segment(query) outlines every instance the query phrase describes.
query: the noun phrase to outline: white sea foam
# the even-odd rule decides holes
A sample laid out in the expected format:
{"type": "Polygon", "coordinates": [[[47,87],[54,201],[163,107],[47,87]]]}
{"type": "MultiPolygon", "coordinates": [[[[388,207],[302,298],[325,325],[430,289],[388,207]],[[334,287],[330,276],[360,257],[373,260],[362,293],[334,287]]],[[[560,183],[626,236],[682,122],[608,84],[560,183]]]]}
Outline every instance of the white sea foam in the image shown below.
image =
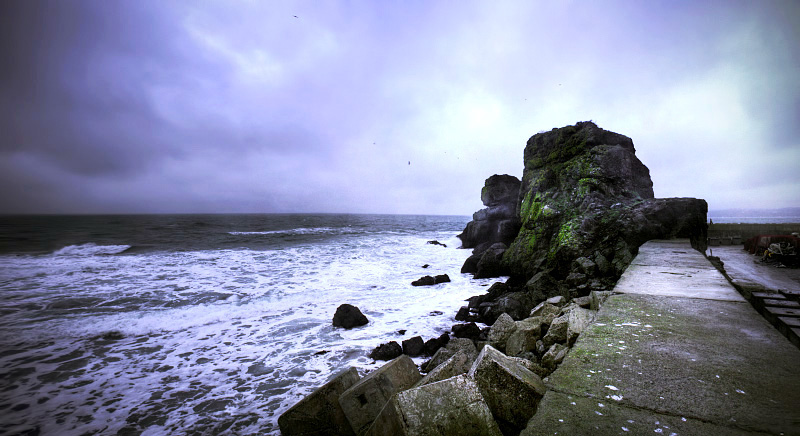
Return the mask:
{"type": "Polygon", "coordinates": [[[456,249],[460,242],[450,233],[412,236],[392,233],[316,244],[304,244],[269,251],[231,250],[150,253],[121,256],[96,256],[124,251],[128,246],[101,247],[90,244],[66,247],[52,256],[0,256],[0,289],[7,302],[0,323],[0,347],[14,352],[0,357],[0,369],[30,368],[31,374],[14,380],[17,387],[3,393],[3,402],[30,406],[10,413],[8,420],[21,426],[40,422],[43,434],[77,435],[92,431],[114,433],[133,423],[150,433],[182,433],[194,428],[212,432],[228,424],[227,432],[277,434],[276,417],[338,371],[353,365],[362,372],[381,366],[365,356],[370,349],[383,342],[421,335],[425,339],[439,335],[454,323],[453,316],[467,297],[484,292],[493,280],[474,280],[457,272],[470,251],[456,249]],[[332,328],[331,317],[340,303],[357,304],[371,322],[366,326],[350,330],[332,328]],[[448,273],[453,282],[427,287],[412,287],[409,283],[423,275],[448,273]],[[97,339],[112,331],[122,332],[122,339],[97,339]],[[425,243],[433,238],[448,244],[447,248],[425,243]]]}
{"type": "Polygon", "coordinates": [[[110,254],[116,254],[124,251],[131,247],[127,245],[97,245],[93,243],[85,243],[87,244],[74,245],[70,245],[57,250],[53,252],[53,256],[88,256],[110,254]]]}

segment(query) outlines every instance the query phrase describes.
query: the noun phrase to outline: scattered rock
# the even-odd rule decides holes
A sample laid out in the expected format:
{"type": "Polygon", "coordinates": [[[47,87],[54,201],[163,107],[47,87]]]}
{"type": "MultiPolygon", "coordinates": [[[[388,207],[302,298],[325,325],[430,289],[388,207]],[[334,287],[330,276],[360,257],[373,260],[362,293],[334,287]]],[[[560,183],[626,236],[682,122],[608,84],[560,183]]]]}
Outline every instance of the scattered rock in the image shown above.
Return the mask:
{"type": "Polygon", "coordinates": [[[416,336],[409,339],[402,341],[402,348],[403,354],[414,357],[414,356],[418,356],[424,353],[424,349],[425,347],[424,342],[420,336],[416,336]]]}
{"type": "Polygon", "coordinates": [[[442,283],[451,282],[451,280],[447,274],[442,274],[440,275],[436,275],[434,278],[434,283],[437,284],[442,283]]]}
{"type": "Polygon", "coordinates": [[[340,395],[357,383],[359,378],[356,368],[350,368],[333,377],[330,381],[307,396],[281,415],[278,419],[278,424],[281,434],[286,436],[303,435],[350,435],[354,434],[339,402],[340,395]]]}
{"type": "Polygon", "coordinates": [[[455,353],[459,352],[463,352],[469,356],[472,361],[478,354],[476,347],[474,343],[471,339],[463,338],[455,338],[450,341],[445,347],[449,350],[455,353]]]}
{"type": "Polygon", "coordinates": [[[333,326],[348,329],[368,324],[368,320],[357,307],[349,304],[342,304],[337,309],[333,318],[333,326]]]}
{"type": "Polygon", "coordinates": [[[527,352],[536,351],[536,343],[541,337],[542,317],[532,317],[521,321],[516,321],[516,329],[510,336],[507,341],[506,348],[506,354],[509,356],[519,356],[527,352]]]}
{"type": "Polygon", "coordinates": [[[427,244],[436,245],[438,245],[446,248],[447,246],[447,245],[436,240],[430,240],[432,241],[427,241],[427,244]]]}
{"type": "Polygon", "coordinates": [[[330,352],[328,351],[330,350],[321,350],[316,352],[315,351],[314,355],[324,355],[330,352]]]}
{"type": "Polygon", "coordinates": [[[437,350],[429,361],[423,363],[422,368],[423,372],[429,373],[449,359],[456,353],[452,350],[445,347],[442,347],[437,350]]]}
{"type": "Polygon", "coordinates": [[[406,334],[407,330],[403,329],[399,330],[397,332],[398,335],[402,335],[401,336],[406,334]]]}
{"type": "Polygon", "coordinates": [[[434,277],[430,276],[424,276],[419,279],[415,281],[411,282],[412,286],[430,286],[436,284],[436,281],[434,277]]]}
{"type": "Polygon", "coordinates": [[[591,301],[590,305],[590,309],[595,311],[599,310],[600,307],[605,301],[609,296],[614,293],[610,291],[592,291],[590,294],[591,301]]]}
{"type": "Polygon", "coordinates": [[[396,341],[392,341],[387,343],[382,344],[375,348],[369,355],[369,357],[375,360],[390,360],[394,359],[403,354],[403,351],[400,345],[396,341]]]}
{"type": "MultiPolygon", "coordinates": [[[[554,317],[558,315],[560,311],[559,307],[547,302],[542,302],[533,309],[531,311],[529,315],[530,317],[534,317],[538,316],[545,319],[550,316],[554,317]]],[[[550,324],[550,320],[544,323],[546,324],[550,324]]]]}
{"type": "Polygon", "coordinates": [[[101,339],[106,340],[120,340],[125,338],[124,334],[123,333],[119,331],[114,330],[112,331],[107,332],[100,336],[101,339]]]}
{"type": "Polygon", "coordinates": [[[458,351],[445,361],[438,365],[433,366],[426,376],[425,376],[414,386],[416,387],[444,380],[458,375],[465,374],[469,371],[474,360],[475,356],[470,356],[463,351],[458,351]]]}
{"type": "Polygon", "coordinates": [[[569,323],[569,315],[565,314],[558,317],[553,320],[549,327],[546,334],[542,339],[546,347],[556,343],[562,343],[566,342],[569,323]]]}
{"type": "Polygon", "coordinates": [[[443,312],[441,311],[436,310],[434,311],[429,312],[429,316],[438,316],[443,315],[443,312]]]}
{"type": "Polygon", "coordinates": [[[562,362],[566,355],[569,350],[566,346],[558,343],[552,345],[542,357],[542,366],[549,369],[555,369],[556,366],[562,362]]]}
{"type": "Polygon", "coordinates": [[[377,370],[371,373],[343,392],[339,397],[339,403],[344,414],[349,422],[354,433],[358,435],[363,434],[394,394],[409,388],[419,381],[421,377],[416,366],[408,356],[403,355],[387,363],[377,370]]]}
{"type": "Polygon", "coordinates": [[[425,268],[425,269],[430,267],[430,266],[429,264],[425,264],[420,267],[424,268],[425,268]]]}
{"type": "Polygon", "coordinates": [[[584,296],[582,297],[574,298],[572,302],[583,308],[589,308],[591,305],[591,296],[584,296]]]}
{"type": "Polygon", "coordinates": [[[469,323],[452,325],[452,332],[454,337],[459,338],[465,338],[473,340],[478,340],[480,336],[481,332],[480,328],[473,322],[469,323]]]}
{"type": "Polygon", "coordinates": [[[587,309],[579,308],[575,308],[569,311],[568,316],[567,343],[571,346],[574,344],[578,337],[593,320],[595,316],[596,312],[587,309]]]}
{"type": "Polygon", "coordinates": [[[450,340],[450,336],[446,333],[444,333],[437,338],[432,338],[425,342],[425,354],[432,356],[442,347],[444,347],[450,340]]]}
{"type": "Polygon", "coordinates": [[[509,338],[516,329],[517,325],[510,315],[504,313],[497,318],[497,319],[491,327],[488,336],[488,343],[497,349],[502,351],[506,349],[506,343],[509,338]]]}

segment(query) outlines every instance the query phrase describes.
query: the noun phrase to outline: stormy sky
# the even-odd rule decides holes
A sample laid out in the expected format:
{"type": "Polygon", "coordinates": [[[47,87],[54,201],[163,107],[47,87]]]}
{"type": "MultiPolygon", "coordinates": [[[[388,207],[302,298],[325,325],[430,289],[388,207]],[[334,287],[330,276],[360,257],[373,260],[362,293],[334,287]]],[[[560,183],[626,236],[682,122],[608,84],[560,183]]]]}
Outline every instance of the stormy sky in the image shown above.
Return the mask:
{"type": "Polygon", "coordinates": [[[518,1],[127,1],[105,0],[35,1],[5,0],[0,9],[0,213],[320,212],[469,214],[480,208],[480,187],[492,173],[522,175],[524,145],[532,134],[586,120],[633,138],[640,159],[649,167],[657,197],[685,196],[707,199],[710,209],[800,206],[800,3],[793,1],[518,1]]]}

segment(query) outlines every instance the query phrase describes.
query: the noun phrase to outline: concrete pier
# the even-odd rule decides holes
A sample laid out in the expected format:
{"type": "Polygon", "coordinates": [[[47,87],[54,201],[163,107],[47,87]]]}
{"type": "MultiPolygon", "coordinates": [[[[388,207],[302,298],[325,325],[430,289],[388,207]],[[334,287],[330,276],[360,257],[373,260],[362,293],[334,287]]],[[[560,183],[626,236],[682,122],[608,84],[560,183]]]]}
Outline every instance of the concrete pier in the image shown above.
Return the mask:
{"type": "Polygon", "coordinates": [[[522,435],[635,434],[691,435],[732,435],[769,434],[800,435],[800,351],[763,318],[710,263],[701,253],[694,251],[686,240],[650,241],[644,245],[615,288],[619,294],[610,297],[601,308],[594,322],[580,337],[562,365],[545,380],[549,390],[522,435]]]}

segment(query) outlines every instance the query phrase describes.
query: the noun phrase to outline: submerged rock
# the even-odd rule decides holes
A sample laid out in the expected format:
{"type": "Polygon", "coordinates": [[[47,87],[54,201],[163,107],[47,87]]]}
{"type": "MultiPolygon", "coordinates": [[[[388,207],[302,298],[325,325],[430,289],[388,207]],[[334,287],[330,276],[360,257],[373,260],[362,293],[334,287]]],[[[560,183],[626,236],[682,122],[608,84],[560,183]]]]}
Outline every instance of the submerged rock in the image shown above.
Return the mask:
{"type": "Polygon", "coordinates": [[[435,277],[427,275],[429,276],[424,276],[417,280],[411,282],[412,286],[430,286],[436,284],[436,282],[435,277]]]}
{"type": "Polygon", "coordinates": [[[333,326],[348,329],[368,324],[368,319],[361,313],[360,309],[355,306],[348,304],[342,304],[337,309],[333,318],[333,326]]]}
{"type": "Polygon", "coordinates": [[[355,368],[350,368],[333,377],[330,381],[303,399],[281,415],[278,419],[278,424],[282,435],[286,436],[295,435],[353,435],[354,433],[340,405],[339,400],[340,395],[357,383],[360,379],[355,368]]]}

